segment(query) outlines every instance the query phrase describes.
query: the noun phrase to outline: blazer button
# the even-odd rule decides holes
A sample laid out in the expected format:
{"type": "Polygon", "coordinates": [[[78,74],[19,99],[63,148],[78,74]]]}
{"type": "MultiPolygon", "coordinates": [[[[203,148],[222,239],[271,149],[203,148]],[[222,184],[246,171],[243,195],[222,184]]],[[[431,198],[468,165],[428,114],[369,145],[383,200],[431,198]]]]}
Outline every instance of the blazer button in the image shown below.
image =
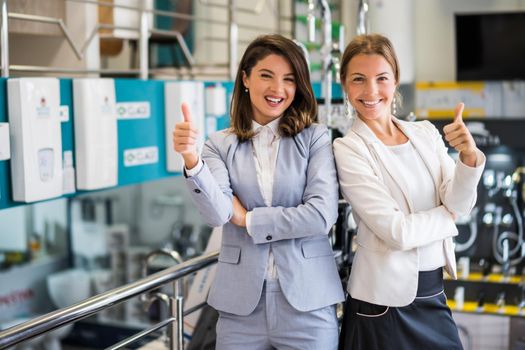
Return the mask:
{"type": "Polygon", "coordinates": [[[199,193],[201,193],[201,190],[197,189],[194,189],[194,192],[198,194],[199,193]]]}
{"type": "Polygon", "coordinates": [[[270,235],[268,235],[267,237],[266,235],[266,240],[269,241],[270,241],[274,238],[270,235]]]}

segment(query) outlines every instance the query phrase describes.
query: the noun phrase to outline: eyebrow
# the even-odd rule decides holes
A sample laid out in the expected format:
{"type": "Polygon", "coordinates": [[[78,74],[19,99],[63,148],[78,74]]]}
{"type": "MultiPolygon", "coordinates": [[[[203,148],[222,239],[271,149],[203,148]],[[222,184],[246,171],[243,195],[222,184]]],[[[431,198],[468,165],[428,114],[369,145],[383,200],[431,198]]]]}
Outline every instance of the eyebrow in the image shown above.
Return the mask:
{"type": "MultiPolygon", "coordinates": [[[[258,71],[260,72],[266,72],[272,74],[274,74],[274,72],[268,69],[264,68],[263,68],[258,71]]],[[[294,73],[292,72],[290,73],[286,73],[285,76],[294,76],[294,73]]]]}
{"type": "MultiPolygon", "coordinates": [[[[364,74],[357,72],[353,73],[350,74],[353,75],[365,76],[364,74]]],[[[387,75],[390,73],[388,72],[383,72],[376,75],[377,76],[387,75]]]]}

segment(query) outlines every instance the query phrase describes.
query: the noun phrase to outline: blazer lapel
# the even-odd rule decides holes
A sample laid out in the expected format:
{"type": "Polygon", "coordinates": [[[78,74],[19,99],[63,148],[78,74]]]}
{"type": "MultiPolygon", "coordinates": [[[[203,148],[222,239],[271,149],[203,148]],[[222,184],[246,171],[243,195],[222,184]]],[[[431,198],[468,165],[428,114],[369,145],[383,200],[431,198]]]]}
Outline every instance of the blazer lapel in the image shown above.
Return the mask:
{"type": "Polygon", "coordinates": [[[414,209],[408,189],[408,186],[400,169],[398,160],[376,136],[370,128],[362,121],[357,117],[352,127],[352,128],[365,142],[370,150],[377,156],[390,176],[400,189],[407,203],[410,212],[414,212],[414,209]]]}
{"type": "Polygon", "coordinates": [[[235,169],[235,176],[230,177],[237,179],[235,188],[233,188],[234,194],[248,207],[245,209],[250,210],[259,206],[264,205],[264,200],[260,189],[258,183],[253,150],[252,141],[247,141],[245,142],[238,142],[231,165],[231,169],[235,169]]]}
{"type": "Polygon", "coordinates": [[[272,206],[277,206],[282,200],[280,196],[286,192],[286,187],[290,183],[285,179],[281,176],[285,176],[286,171],[284,159],[283,155],[284,149],[288,149],[293,141],[293,137],[281,137],[279,143],[278,153],[277,154],[274,175],[272,193],[272,206]]]}

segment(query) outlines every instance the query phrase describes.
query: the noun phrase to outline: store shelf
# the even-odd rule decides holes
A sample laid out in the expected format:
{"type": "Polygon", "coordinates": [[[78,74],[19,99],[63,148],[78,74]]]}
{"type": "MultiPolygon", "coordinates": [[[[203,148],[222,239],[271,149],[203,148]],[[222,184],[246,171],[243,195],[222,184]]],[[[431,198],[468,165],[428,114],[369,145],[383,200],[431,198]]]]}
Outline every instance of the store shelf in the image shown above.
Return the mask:
{"type": "Polygon", "coordinates": [[[447,304],[452,311],[459,312],[481,314],[489,314],[502,316],[525,317],[525,308],[520,308],[514,305],[508,305],[501,307],[495,304],[484,304],[483,308],[478,308],[478,302],[464,302],[464,305],[462,309],[457,309],[455,300],[447,300],[447,304]]]}
{"type": "MultiPolygon", "coordinates": [[[[473,282],[499,283],[506,284],[515,284],[517,285],[525,282],[525,276],[513,275],[515,276],[505,276],[501,274],[491,274],[484,276],[480,273],[470,273],[467,278],[463,278],[459,277],[456,281],[473,282]]],[[[444,280],[455,281],[447,275],[444,280]]]]}

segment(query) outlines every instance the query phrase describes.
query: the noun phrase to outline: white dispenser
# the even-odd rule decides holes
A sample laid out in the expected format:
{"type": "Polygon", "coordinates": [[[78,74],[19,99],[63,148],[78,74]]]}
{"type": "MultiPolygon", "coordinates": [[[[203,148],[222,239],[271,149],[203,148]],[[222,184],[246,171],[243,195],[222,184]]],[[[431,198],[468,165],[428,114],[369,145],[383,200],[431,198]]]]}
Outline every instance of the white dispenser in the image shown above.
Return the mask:
{"type": "Polygon", "coordinates": [[[59,113],[60,94],[59,81],[55,78],[20,78],[8,80],[8,106],[11,142],[11,170],[14,201],[31,202],[62,196],[62,148],[61,129],[59,113]]]}
{"type": "Polygon", "coordinates": [[[63,152],[63,194],[70,194],[76,192],[75,175],[75,170],[73,166],[73,156],[72,151],[68,150],[63,152]]]}
{"type": "Polygon", "coordinates": [[[10,123],[0,123],[0,160],[5,160],[10,159],[10,153],[11,155],[10,148],[9,125],[9,124],[10,123]]]}
{"type": "Polygon", "coordinates": [[[114,79],[73,79],[74,106],[75,152],[76,162],[76,181],[77,189],[90,190],[116,186],[118,182],[118,152],[117,119],[114,79]]]}
{"type": "Polygon", "coordinates": [[[227,113],[226,102],[226,89],[220,83],[216,83],[215,85],[209,86],[205,89],[206,91],[205,98],[206,96],[206,115],[213,116],[221,116],[227,113]]]}
{"type": "Polygon", "coordinates": [[[204,83],[191,81],[179,81],[175,82],[165,82],[165,106],[166,138],[167,172],[182,172],[183,168],[183,161],[181,156],[174,151],[173,146],[173,138],[172,134],[176,123],[183,122],[183,116],[181,110],[181,104],[184,102],[188,104],[194,126],[199,132],[199,137],[197,147],[201,153],[205,138],[204,88],[204,83]]]}

